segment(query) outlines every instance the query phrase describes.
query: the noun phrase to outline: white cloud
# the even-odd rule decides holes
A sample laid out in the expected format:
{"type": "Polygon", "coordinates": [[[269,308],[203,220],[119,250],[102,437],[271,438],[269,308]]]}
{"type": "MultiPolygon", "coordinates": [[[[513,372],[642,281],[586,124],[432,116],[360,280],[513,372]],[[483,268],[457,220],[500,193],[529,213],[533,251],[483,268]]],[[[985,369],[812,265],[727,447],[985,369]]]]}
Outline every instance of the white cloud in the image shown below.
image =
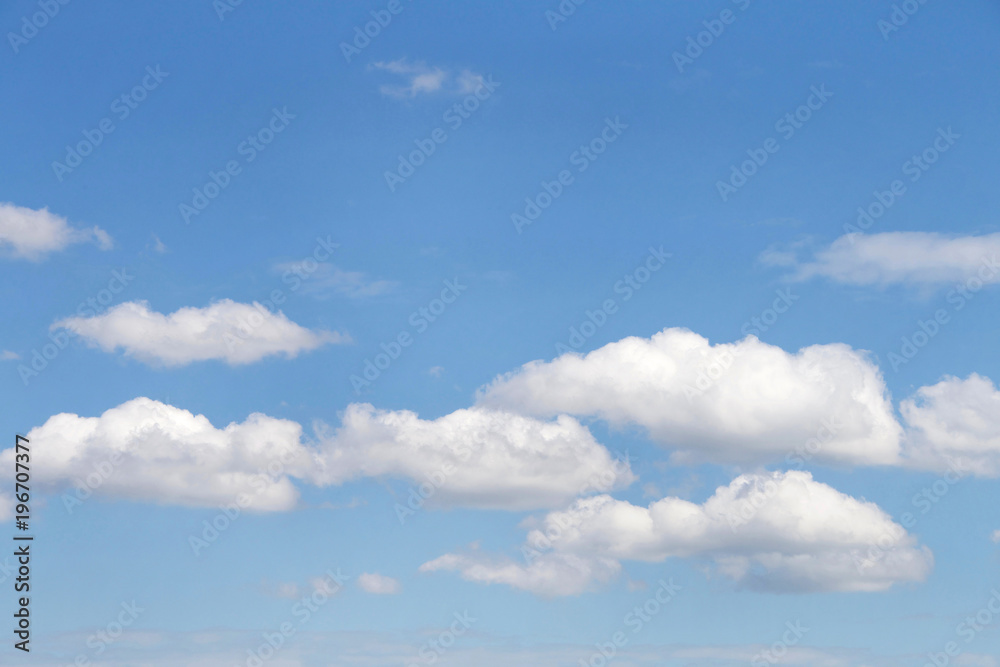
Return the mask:
{"type": "Polygon", "coordinates": [[[509,559],[485,557],[477,553],[467,554],[446,554],[420,566],[420,572],[457,571],[464,580],[484,584],[503,584],[546,597],[575,595],[592,590],[618,576],[621,569],[620,563],[612,559],[579,556],[571,554],[559,553],[544,554],[528,565],[509,559]]]}
{"type": "Polygon", "coordinates": [[[973,374],[964,380],[954,377],[946,377],[935,385],[922,387],[912,397],[901,402],[900,411],[907,426],[905,453],[909,464],[919,468],[944,471],[954,468],[958,473],[969,473],[984,477],[1000,477],[1000,393],[989,378],[973,374]]]}
{"type": "Polygon", "coordinates": [[[374,63],[373,67],[399,75],[407,80],[406,85],[382,85],[379,90],[385,95],[393,97],[408,98],[414,97],[418,94],[435,92],[440,91],[448,75],[444,70],[436,67],[432,68],[423,63],[408,63],[404,58],[395,61],[374,63]]]}
{"type": "Polygon", "coordinates": [[[6,361],[11,360],[15,360],[20,359],[20,355],[12,351],[7,350],[3,350],[0,354],[0,360],[6,361]]]}
{"type": "Polygon", "coordinates": [[[381,295],[396,290],[399,282],[387,280],[371,280],[362,272],[344,270],[331,263],[318,263],[307,259],[302,261],[277,263],[273,269],[283,274],[283,281],[292,285],[292,290],[301,289],[303,293],[323,294],[333,293],[357,299],[381,295]]]}
{"type": "Polygon", "coordinates": [[[169,252],[169,250],[159,237],[155,233],[151,235],[154,241],[153,250],[159,254],[163,254],[169,252]]]}
{"type": "Polygon", "coordinates": [[[362,573],[358,578],[358,585],[365,591],[372,594],[385,595],[397,594],[400,590],[400,584],[396,579],[375,573],[362,573]]]}
{"type": "Polygon", "coordinates": [[[900,432],[879,369],[862,353],[842,344],[813,345],[793,354],[750,337],[736,343],[711,345],[708,340],[686,329],[666,329],[648,339],[631,337],[609,344],[586,355],[567,353],[550,362],[535,361],[499,378],[479,392],[478,403],[538,416],[566,413],[598,417],[616,425],[638,425],[647,430],[655,441],[674,450],[675,462],[706,461],[753,464],[785,461],[790,453],[821,441],[814,458],[820,461],[849,464],[892,464],[898,462],[900,432]]]}
{"type": "Polygon", "coordinates": [[[103,230],[96,226],[89,229],[81,229],[70,226],[65,218],[50,212],[45,208],[38,210],[17,206],[11,203],[0,202],[0,247],[14,257],[24,258],[33,261],[38,261],[51,252],[60,251],[72,244],[88,242],[96,243],[102,250],[110,249],[113,245],[111,237],[103,230]]]}
{"type": "Polygon", "coordinates": [[[991,540],[995,543],[1000,543],[1000,530],[994,530],[991,534],[991,540]]]}
{"type": "Polygon", "coordinates": [[[964,281],[973,279],[988,283],[1000,282],[1000,233],[977,236],[952,237],[936,233],[920,232],[890,232],[875,234],[848,234],[838,239],[829,247],[817,252],[811,261],[800,262],[794,252],[769,251],[760,256],[764,263],[777,266],[794,267],[793,279],[804,280],[817,276],[852,285],[881,285],[899,284],[926,285],[964,281]]]}
{"type": "Polygon", "coordinates": [[[587,428],[569,416],[561,416],[552,421],[542,421],[504,411],[476,408],[459,410],[433,420],[421,420],[415,412],[377,410],[369,404],[352,404],[345,411],[340,428],[331,433],[321,425],[323,457],[322,467],[314,472],[320,482],[337,484],[359,477],[389,477],[409,479],[435,488],[426,501],[427,506],[457,506],[516,510],[557,507],[586,492],[603,492],[626,486],[635,480],[627,462],[615,461],[607,450],[597,442],[587,428]]]}
{"type": "Polygon", "coordinates": [[[422,570],[458,570],[465,579],[487,583],[503,583],[544,595],[576,594],[613,575],[620,560],[661,562],[669,558],[692,558],[705,565],[708,575],[725,577],[751,589],[784,592],[835,591],[881,591],[898,582],[923,581],[934,563],[931,553],[873,503],[853,498],[814,480],[809,473],[792,471],[743,475],[721,488],[702,505],[671,496],[643,507],[602,495],[577,500],[568,510],[549,513],[541,527],[530,532],[525,543],[526,564],[484,557],[477,553],[466,555],[448,554],[422,566],[422,570]],[[767,502],[753,502],[762,496],[767,502]]]}
{"type": "Polygon", "coordinates": [[[351,338],[338,332],[308,330],[291,321],[280,311],[275,313],[258,303],[244,304],[225,299],[203,308],[187,307],[168,315],[151,311],[146,301],[125,302],[102,314],[91,317],[72,317],[53,323],[52,329],[65,328],[83,337],[90,344],[110,353],[121,347],[126,355],[146,363],[179,366],[198,361],[217,359],[232,365],[249,364],[270,355],[282,354],[290,358],[330,343],[348,342],[351,338]]]}
{"type": "MultiPolygon", "coordinates": [[[[84,500],[91,495],[173,505],[214,507],[235,502],[244,493],[257,511],[286,511],[296,506],[300,494],[292,480],[321,487],[366,477],[402,478],[432,490],[425,504],[430,507],[469,507],[517,510],[561,507],[579,495],[621,488],[635,479],[627,462],[615,461],[582,425],[567,416],[548,423],[502,412],[477,409],[461,410],[435,420],[422,420],[412,411],[376,411],[370,404],[349,405],[335,433],[319,422],[320,441],[304,441],[300,424],[256,413],[224,428],[215,428],[206,417],[147,398],[136,398],[93,418],[66,413],[55,415],[26,435],[34,446],[47,453],[33,468],[34,479],[50,492],[83,487],[81,494],[69,490],[70,497],[84,500]]],[[[0,464],[13,467],[14,448],[0,452],[0,464]]],[[[0,521],[5,507],[0,496],[0,521]]]]}
{"type": "MultiPolygon", "coordinates": [[[[211,507],[234,502],[239,494],[248,494],[251,508],[262,511],[288,510],[295,506],[299,494],[289,476],[305,477],[314,464],[312,454],[301,442],[302,429],[297,423],[253,413],[242,423],[233,422],[224,428],[215,428],[206,417],[146,398],[137,398],[104,412],[100,417],[84,417],[69,413],[57,414],[26,434],[34,449],[46,454],[35,458],[32,470],[33,480],[51,490],[82,488],[84,493],[68,492],[74,498],[94,496],[186,506],[211,507]],[[267,467],[285,460],[272,476],[267,467]]],[[[0,462],[13,468],[14,448],[0,452],[0,462]]]]}
{"type": "Polygon", "coordinates": [[[384,95],[397,98],[412,98],[422,93],[446,92],[453,94],[470,94],[478,90],[484,83],[483,76],[468,70],[463,70],[456,75],[449,71],[438,67],[431,67],[423,62],[409,62],[405,57],[394,61],[372,63],[372,68],[388,72],[403,78],[407,83],[400,85],[382,85],[379,90],[384,95]]]}
{"type": "Polygon", "coordinates": [[[14,497],[1,493],[0,494],[0,522],[5,522],[11,520],[15,515],[14,510],[15,506],[14,497]]]}

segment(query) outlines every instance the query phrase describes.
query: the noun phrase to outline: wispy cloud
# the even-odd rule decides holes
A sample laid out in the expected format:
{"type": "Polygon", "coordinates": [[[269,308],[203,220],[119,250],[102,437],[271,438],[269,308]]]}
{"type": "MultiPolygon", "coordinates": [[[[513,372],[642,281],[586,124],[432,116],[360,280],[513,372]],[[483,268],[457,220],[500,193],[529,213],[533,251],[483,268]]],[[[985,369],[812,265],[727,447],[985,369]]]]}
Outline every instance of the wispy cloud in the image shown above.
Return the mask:
{"type": "Polygon", "coordinates": [[[382,84],[379,89],[382,94],[393,98],[408,99],[424,93],[469,94],[474,92],[484,84],[484,77],[465,68],[457,73],[436,66],[432,67],[421,61],[409,62],[405,57],[392,61],[373,63],[369,68],[391,73],[404,80],[404,84],[382,84]]]}
{"type": "Polygon", "coordinates": [[[292,262],[284,262],[273,265],[274,271],[283,275],[283,281],[293,283],[293,289],[301,289],[302,293],[324,296],[335,294],[355,299],[373,297],[392,292],[400,284],[396,281],[369,278],[364,272],[345,270],[331,263],[317,263],[310,260],[292,262]]]}
{"type": "Polygon", "coordinates": [[[976,236],[953,236],[924,232],[890,232],[874,234],[849,234],[839,238],[828,247],[816,251],[810,260],[799,260],[801,242],[784,249],[772,248],[761,254],[762,264],[792,269],[791,279],[801,281],[820,276],[844,284],[889,286],[894,284],[921,285],[945,284],[975,278],[985,283],[1000,282],[1000,233],[976,236]]]}

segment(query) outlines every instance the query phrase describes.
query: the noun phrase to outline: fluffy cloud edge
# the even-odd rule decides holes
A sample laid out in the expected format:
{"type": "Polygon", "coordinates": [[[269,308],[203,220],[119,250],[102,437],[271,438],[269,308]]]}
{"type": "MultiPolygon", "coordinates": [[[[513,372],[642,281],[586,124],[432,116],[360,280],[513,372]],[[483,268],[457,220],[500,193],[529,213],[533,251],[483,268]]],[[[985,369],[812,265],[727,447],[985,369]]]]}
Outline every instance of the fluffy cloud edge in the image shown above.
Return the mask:
{"type": "Polygon", "coordinates": [[[329,344],[351,343],[350,336],[341,332],[307,329],[290,320],[282,311],[272,311],[258,302],[246,304],[223,298],[203,308],[185,307],[167,315],[152,310],[146,301],[124,302],[102,313],[89,316],[76,316],[57,321],[51,326],[52,330],[64,329],[82,338],[89,345],[110,353],[121,349],[126,356],[147,364],[175,367],[201,361],[218,360],[234,366],[255,363],[269,356],[280,355],[290,359],[329,344]]]}
{"type": "Polygon", "coordinates": [[[546,597],[579,595],[616,577],[623,561],[663,562],[671,558],[691,559],[703,566],[708,575],[729,579],[741,587],[768,592],[881,592],[899,583],[924,581],[933,566],[933,554],[873,503],[856,499],[814,480],[809,473],[793,471],[785,473],[759,473],[739,476],[700,505],[671,496],[642,507],[604,495],[580,499],[566,510],[548,513],[541,528],[530,531],[522,548],[523,562],[473,552],[445,554],[420,566],[422,572],[455,571],[465,580],[487,584],[504,584],[546,597]]]}
{"type": "Polygon", "coordinates": [[[38,210],[19,206],[9,202],[0,202],[0,250],[16,258],[21,258],[36,262],[45,259],[49,254],[63,250],[70,245],[82,243],[93,243],[103,250],[110,250],[113,246],[113,240],[104,230],[96,226],[88,229],[72,227],[65,218],[49,211],[47,207],[38,210]]]}

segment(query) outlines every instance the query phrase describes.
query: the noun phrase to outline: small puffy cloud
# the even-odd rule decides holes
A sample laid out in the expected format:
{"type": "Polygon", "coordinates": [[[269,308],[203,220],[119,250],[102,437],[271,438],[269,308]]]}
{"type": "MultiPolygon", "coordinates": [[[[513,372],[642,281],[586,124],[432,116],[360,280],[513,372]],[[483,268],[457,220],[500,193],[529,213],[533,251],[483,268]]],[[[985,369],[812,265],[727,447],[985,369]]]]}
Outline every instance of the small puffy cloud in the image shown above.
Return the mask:
{"type": "Polygon", "coordinates": [[[15,360],[20,359],[20,355],[12,351],[7,350],[3,350],[0,354],[0,360],[6,361],[11,360],[15,360]]]}
{"type": "Polygon", "coordinates": [[[900,431],[880,371],[865,354],[842,344],[813,345],[793,354],[750,337],[736,343],[711,345],[707,339],[686,329],[665,329],[648,339],[632,337],[608,344],[584,356],[571,351],[549,362],[535,361],[499,378],[479,392],[479,404],[537,416],[564,414],[599,417],[615,425],[637,425],[646,430],[655,441],[673,450],[675,462],[703,461],[743,464],[785,462],[807,448],[820,462],[865,465],[898,463],[900,431]]]}
{"type": "Polygon", "coordinates": [[[900,411],[907,428],[905,451],[907,462],[915,467],[943,472],[953,470],[958,474],[972,474],[984,477],[1000,477],[1000,393],[990,379],[973,373],[964,380],[954,377],[946,377],[935,385],[922,387],[912,397],[901,402],[900,411]]]}
{"type": "Polygon", "coordinates": [[[1000,282],[1000,233],[977,236],[950,236],[926,232],[889,232],[869,235],[858,233],[845,235],[820,251],[809,261],[800,261],[796,253],[769,250],[760,257],[765,264],[794,268],[792,279],[805,280],[818,276],[849,285],[874,285],[885,286],[893,284],[920,285],[945,284],[977,279],[985,284],[1000,282]]]}
{"type": "Polygon", "coordinates": [[[361,589],[368,593],[380,595],[391,595],[400,592],[400,584],[396,579],[375,573],[364,573],[358,576],[358,584],[361,589]]]}
{"type": "Polygon", "coordinates": [[[288,358],[295,358],[300,352],[313,350],[327,344],[349,342],[349,336],[337,332],[308,330],[289,320],[281,311],[272,312],[259,303],[245,304],[223,299],[203,308],[187,307],[167,315],[152,311],[146,301],[126,302],[94,317],[72,317],[53,323],[52,330],[63,328],[78,334],[90,344],[110,353],[121,348],[125,355],[145,363],[169,366],[181,366],[197,361],[222,360],[233,366],[256,362],[267,356],[281,354],[288,358]]]}
{"type": "Polygon", "coordinates": [[[1000,530],[994,530],[991,535],[991,540],[995,543],[1000,543],[1000,530]]]}
{"type": "Polygon", "coordinates": [[[159,237],[155,233],[151,235],[154,242],[152,248],[156,253],[163,254],[169,252],[169,250],[159,237]]]}
{"type": "MultiPolygon", "coordinates": [[[[137,398],[104,412],[100,417],[84,417],[69,413],[57,414],[26,434],[35,449],[46,454],[35,458],[32,469],[33,480],[50,490],[77,489],[67,494],[78,501],[93,496],[196,507],[214,507],[235,502],[241,493],[250,498],[249,508],[261,511],[288,510],[295,506],[299,494],[290,477],[305,477],[314,464],[311,452],[301,443],[301,425],[254,412],[243,422],[216,429],[206,417],[147,398],[137,398]]],[[[13,468],[14,448],[0,452],[0,462],[13,468]]]]}
{"type": "Polygon", "coordinates": [[[423,63],[408,63],[405,58],[394,61],[373,63],[373,67],[378,69],[396,74],[406,79],[406,83],[402,85],[384,85],[380,87],[380,92],[387,96],[403,98],[411,98],[421,93],[432,93],[440,90],[448,76],[444,70],[436,67],[432,68],[423,63]]]}
{"type": "Polygon", "coordinates": [[[476,92],[485,82],[484,77],[469,70],[463,70],[456,74],[438,67],[431,67],[422,62],[409,62],[405,57],[394,61],[380,62],[373,63],[370,68],[391,73],[406,80],[404,84],[388,84],[380,86],[380,92],[386,96],[403,99],[413,98],[422,93],[433,93],[468,94],[476,92]]]}
{"type": "Polygon", "coordinates": [[[635,479],[627,462],[617,461],[597,442],[587,428],[571,417],[561,416],[549,422],[504,411],[480,408],[462,409],[433,420],[422,420],[415,412],[377,410],[370,404],[351,404],[344,413],[341,426],[334,431],[320,424],[322,464],[314,473],[319,482],[337,484],[360,477],[402,478],[431,486],[434,490],[425,501],[428,506],[456,506],[495,509],[521,510],[557,507],[585,493],[604,492],[627,486],[635,479]]]}
{"type": "Polygon", "coordinates": [[[103,230],[96,226],[89,229],[81,229],[70,226],[66,219],[50,212],[47,208],[36,210],[8,203],[0,202],[0,249],[11,256],[36,261],[43,259],[47,254],[62,250],[72,244],[92,242],[104,251],[114,246],[111,237],[103,230]]]}
{"type": "Polygon", "coordinates": [[[473,554],[448,554],[422,566],[423,571],[456,570],[467,580],[485,583],[503,583],[543,595],[576,594],[612,577],[622,560],[661,562],[669,558],[689,558],[703,564],[708,575],[731,579],[745,588],[778,592],[849,591],[882,591],[897,583],[925,580],[933,564],[933,555],[875,504],[853,498],[814,480],[809,473],[796,471],[741,475],[700,505],[671,496],[642,507],[604,495],[580,499],[566,510],[549,513],[541,527],[529,532],[523,551],[525,563],[473,554]]]}
{"type": "Polygon", "coordinates": [[[15,505],[13,497],[2,493],[0,493],[0,522],[5,522],[13,519],[15,505]]]}

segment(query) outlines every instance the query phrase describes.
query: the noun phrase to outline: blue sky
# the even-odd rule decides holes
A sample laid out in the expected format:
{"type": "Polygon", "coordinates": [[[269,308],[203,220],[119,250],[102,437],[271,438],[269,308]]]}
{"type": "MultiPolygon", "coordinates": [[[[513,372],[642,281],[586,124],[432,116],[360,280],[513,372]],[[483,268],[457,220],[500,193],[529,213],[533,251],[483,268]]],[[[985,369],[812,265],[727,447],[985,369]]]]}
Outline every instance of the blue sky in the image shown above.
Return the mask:
{"type": "MultiPolygon", "coordinates": [[[[33,639],[30,657],[3,643],[3,664],[240,665],[286,622],[295,627],[266,665],[602,665],[598,646],[624,632],[610,665],[851,665],[998,664],[1000,616],[964,635],[997,587],[1000,465],[997,182],[999,9],[995,3],[817,3],[789,6],[759,2],[430,4],[406,1],[291,6],[222,0],[114,7],[15,1],[1,8],[4,152],[0,193],[4,425],[33,439],[33,639]],[[192,543],[240,494],[254,502],[203,548],[192,543]],[[625,617],[660,593],[662,580],[679,588],[637,633],[625,617]],[[133,601],[142,610],[113,643],[94,642],[133,601]],[[79,504],[68,494],[100,466],[109,471],[79,504]],[[421,507],[399,519],[412,488],[435,488],[421,507]],[[550,536],[538,556],[524,557],[533,534],[550,536]],[[329,598],[300,623],[302,598],[329,598]]],[[[0,518],[13,529],[9,476],[0,489],[0,518]]],[[[7,577],[0,607],[13,614],[14,593],[7,577]]]]}

